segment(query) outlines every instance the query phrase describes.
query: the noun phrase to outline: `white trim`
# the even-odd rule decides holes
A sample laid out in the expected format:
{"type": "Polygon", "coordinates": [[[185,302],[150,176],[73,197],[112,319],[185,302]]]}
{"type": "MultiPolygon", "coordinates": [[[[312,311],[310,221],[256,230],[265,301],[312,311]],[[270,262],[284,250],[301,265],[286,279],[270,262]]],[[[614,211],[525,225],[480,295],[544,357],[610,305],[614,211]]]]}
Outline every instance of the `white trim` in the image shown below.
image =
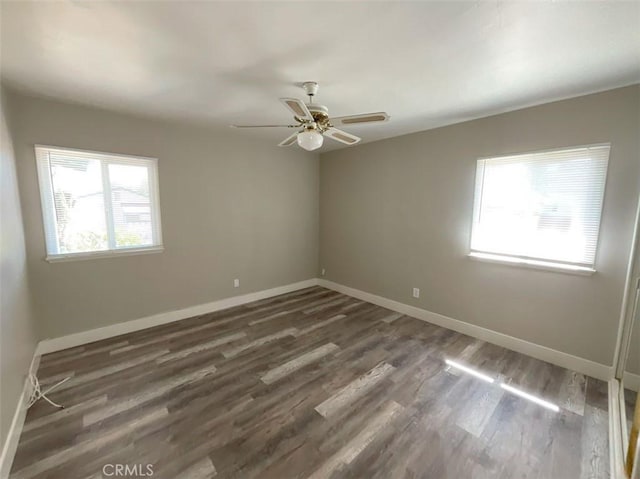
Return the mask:
{"type": "Polygon", "coordinates": [[[466,256],[470,259],[483,262],[495,263],[510,266],[522,267],[526,268],[578,275],[589,276],[597,272],[593,268],[565,263],[556,263],[547,261],[537,260],[491,253],[487,253],[476,251],[472,251],[466,256]]]}
{"type": "MultiPolygon", "coordinates": [[[[482,204],[485,186],[485,171],[487,162],[511,160],[533,164],[543,160],[541,156],[556,154],[555,161],[567,159],[577,152],[597,150],[604,150],[606,157],[589,158],[597,162],[605,160],[602,181],[602,188],[599,200],[599,210],[595,240],[595,248],[593,252],[593,257],[586,267],[582,264],[576,264],[579,268],[584,268],[585,272],[581,273],[575,270],[567,271],[576,274],[591,274],[595,271],[595,267],[598,257],[598,250],[602,219],[604,208],[604,200],[608,175],[608,171],[610,156],[611,142],[590,145],[549,149],[536,151],[477,158],[474,199],[474,204],[472,216],[471,233],[469,237],[469,252],[492,253],[483,249],[473,248],[477,230],[480,229],[482,204]]],[[[515,263],[520,266],[528,267],[529,260],[538,260],[542,263],[549,262],[543,258],[529,257],[525,255],[515,255],[504,252],[499,252],[495,255],[503,255],[507,261],[506,257],[514,257],[522,260],[515,263]]],[[[571,262],[559,262],[562,265],[572,266],[571,262]]],[[[546,269],[545,265],[536,269],[546,269]]],[[[549,270],[564,272],[556,269],[549,270]]]]}
{"type": "Polygon", "coordinates": [[[38,344],[37,354],[41,355],[69,348],[160,325],[165,324],[200,315],[225,309],[310,287],[318,285],[317,278],[307,280],[256,292],[227,298],[204,304],[188,307],[183,309],[165,312],[100,328],[51,339],[45,339],[38,344]]]}
{"type": "Polygon", "coordinates": [[[127,163],[131,160],[153,160],[157,161],[157,157],[152,157],[119,153],[99,151],[95,150],[81,149],[41,144],[34,144],[34,148],[44,149],[61,153],[69,153],[67,152],[82,154],[89,154],[95,157],[99,157],[103,159],[117,159],[123,163],[127,163]]]}
{"type": "Polygon", "coordinates": [[[45,259],[46,261],[51,263],[72,261],[98,259],[104,258],[124,256],[139,255],[156,253],[160,253],[164,251],[164,247],[160,244],[160,246],[131,248],[115,249],[100,251],[49,255],[45,259]]]}
{"type": "Polygon", "coordinates": [[[635,260],[640,248],[640,195],[636,207],[636,214],[630,252],[628,260],[624,291],[621,307],[618,325],[618,331],[614,356],[614,376],[619,379],[623,378],[630,345],[632,328],[635,315],[635,310],[637,307],[638,291],[640,284],[639,278],[634,278],[634,274],[638,274],[638,272],[634,272],[634,266],[635,260]]]}
{"type": "Polygon", "coordinates": [[[624,470],[624,450],[622,441],[623,435],[620,422],[621,417],[620,412],[619,400],[620,392],[619,383],[617,379],[611,378],[608,383],[608,407],[609,437],[610,469],[610,475],[611,479],[628,479],[624,470]]]}
{"type": "Polygon", "coordinates": [[[40,360],[40,356],[37,352],[37,347],[36,349],[23,385],[23,389],[18,401],[11,424],[4,443],[0,457],[0,479],[8,479],[13,461],[16,452],[26,416],[28,403],[31,392],[31,386],[29,380],[29,375],[37,372],[40,360]]]}
{"type": "Polygon", "coordinates": [[[623,384],[625,389],[629,389],[633,391],[640,392],[640,374],[636,374],[624,371],[623,384]]]}
{"type": "Polygon", "coordinates": [[[617,413],[618,411],[619,416],[617,420],[621,434],[621,438],[622,450],[624,453],[624,461],[626,465],[626,453],[628,450],[628,429],[626,413],[626,403],[625,396],[624,392],[621,387],[621,384],[618,379],[617,413]]]}
{"type": "Polygon", "coordinates": [[[154,251],[162,248],[162,236],[160,220],[161,216],[159,200],[158,167],[158,158],[152,158],[66,148],[51,147],[38,144],[34,146],[37,169],[43,219],[43,223],[45,231],[46,260],[50,262],[61,260],[80,259],[92,258],[91,254],[98,254],[102,257],[108,257],[112,254],[120,254],[116,244],[114,221],[112,207],[112,186],[109,175],[109,165],[128,165],[146,168],[149,191],[149,203],[151,218],[152,236],[153,244],[141,246],[137,248],[123,248],[133,251],[128,254],[135,254],[134,249],[139,252],[154,251]],[[61,253],[56,223],[57,219],[50,156],[52,152],[60,153],[69,156],[76,156],[81,159],[95,160],[100,162],[105,221],[108,249],[96,252],[61,253]]]}
{"type": "Polygon", "coordinates": [[[159,161],[156,159],[154,168],[148,168],[149,191],[151,196],[150,207],[152,222],[152,236],[154,245],[162,247],[163,243],[161,214],[159,176],[159,161]]]}
{"type": "Polygon", "coordinates": [[[111,186],[109,171],[109,165],[105,160],[100,162],[102,185],[102,191],[103,197],[105,222],[107,230],[107,234],[108,250],[116,250],[116,239],[115,222],[113,216],[113,200],[112,196],[113,194],[111,186]]]}
{"type": "Polygon", "coordinates": [[[530,150],[523,152],[516,152],[505,154],[494,155],[479,157],[478,160],[502,159],[528,155],[561,152],[568,152],[577,151],[594,148],[598,148],[611,147],[611,142],[605,142],[601,143],[587,144],[585,145],[569,146],[549,148],[541,150],[530,150]]]}
{"type": "Polygon", "coordinates": [[[334,290],[406,315],[489,342],[506,348],[601,380],[608,381],[612,375],[612,367],[556,350],[524,340],[455,319],[423,309],[349,287],[323,279],[319,279],[318,284],[323,287],[334,290]]]}

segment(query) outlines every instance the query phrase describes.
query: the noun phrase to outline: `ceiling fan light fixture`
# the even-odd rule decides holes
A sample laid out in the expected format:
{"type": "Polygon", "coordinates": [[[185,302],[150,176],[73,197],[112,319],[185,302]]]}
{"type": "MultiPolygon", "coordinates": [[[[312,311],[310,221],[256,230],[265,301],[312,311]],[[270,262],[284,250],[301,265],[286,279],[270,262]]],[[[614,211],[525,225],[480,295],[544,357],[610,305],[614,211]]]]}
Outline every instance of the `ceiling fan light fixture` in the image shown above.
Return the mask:
{"type": "Polygon", "coordinates": [[[343,144],[351,146],[360,142],[361,138],[339,129],[333,125],[349,124],[362,125],[389,121],[389,115],[384,112],[379,112],[360,114],[338,117],[330,117],[329,112],[326,106],[312,102],[318,90],[318,84],[314,82],[304,82],[302,86],[309,99],[308,103],[296,98],[280,98],[281,102],[293,116],[294,123],[290,124],[250,125],[231,125],[237,128],[276,128],[281,127],[294,128],[298,131],[292,134],[278,144],[279,147],[288,147],[295,144],[308,151],[314,151],[323,145],[324,136],[343,144]]]}
{"type": "Polygon", "coordinates": [[[304,131],[297,134],[297,142],[300,147],[308,151],[312,151],[317,149],[321,147],[323,143],[323,135],[317,131],[313,129],[308,129],[304,131]]]}

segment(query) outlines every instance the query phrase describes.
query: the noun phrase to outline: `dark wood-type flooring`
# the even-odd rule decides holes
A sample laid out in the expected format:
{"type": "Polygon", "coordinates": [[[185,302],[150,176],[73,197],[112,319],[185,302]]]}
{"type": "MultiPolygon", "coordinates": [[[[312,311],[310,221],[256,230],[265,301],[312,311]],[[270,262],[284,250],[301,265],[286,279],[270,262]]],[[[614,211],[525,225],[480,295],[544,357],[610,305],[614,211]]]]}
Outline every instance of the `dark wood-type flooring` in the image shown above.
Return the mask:
{"type": "Polygon", "coordinates": [[[50,396],[67,407],[58,411],[42,400],[29,411],[10,478],[115,478],[101,472],[114,473],[116,464],[130,465],[128,477],[144,477],[152,468],[154,478],[430,478],[434,479],[499,478],[608,478],[607,391],[606,383],[326,289],[312,288],[46,355],[42,358],[38,375],[45,386],[67,376],[73,377],[50,396]],[[560,407],[557,412],[504,388],[506,384],[560,407]],[[444,361],[450,360],[487,376],[483,379],[444,361]]]}

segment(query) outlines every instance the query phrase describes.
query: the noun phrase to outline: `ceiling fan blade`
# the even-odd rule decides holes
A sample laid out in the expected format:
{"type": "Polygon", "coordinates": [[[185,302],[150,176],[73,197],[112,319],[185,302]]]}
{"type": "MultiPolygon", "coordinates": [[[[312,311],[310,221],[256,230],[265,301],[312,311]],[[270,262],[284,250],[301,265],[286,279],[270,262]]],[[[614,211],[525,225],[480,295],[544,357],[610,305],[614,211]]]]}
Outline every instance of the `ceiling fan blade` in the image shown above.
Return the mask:
{"type": "Polygon", "coordinates": [[[344,116],[330,119],[331,123],[335,125],[349,125],[362,124],[384,122],[388,121],[390,117],[386,112],[376,112],[372,113],[344,116]]]}
{"type": "Polygon", "coordinates": [[[329,137],[339,142],[349,145],[353,145],[361,141],[361,138],[336,128],[332,127],[325,131],[324,135],[329,137]]]}
{"type": "Polygon", "coordinates": [[[294,128],[300,125],[230,125],[230,127],[235,128],[280,128],[278,127],[287,128],[294,128]]]}
{"type": "Polygon", "coordinates": [[[314,121],[314,119],[307,107],[301,100],[293,98],[280,98],[280,101],[298,118],[309,121],[314,121]]]}
{"type": "Polygon", "coordinates": [[[297,138],[298,132],[296,132],[277,145],[283,147],[294,145],[297,141],[297,138]]]}

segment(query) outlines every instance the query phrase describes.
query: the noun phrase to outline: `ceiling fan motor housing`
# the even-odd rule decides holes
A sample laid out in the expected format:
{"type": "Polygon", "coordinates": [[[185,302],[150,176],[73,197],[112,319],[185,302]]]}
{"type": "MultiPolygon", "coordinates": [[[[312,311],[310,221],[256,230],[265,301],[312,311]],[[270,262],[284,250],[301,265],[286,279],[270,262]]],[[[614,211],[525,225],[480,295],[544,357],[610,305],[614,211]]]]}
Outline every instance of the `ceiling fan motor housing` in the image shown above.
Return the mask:
{"type": "Polygon", "coordinates": [[[302,87],[308,96],[315,96],[318,90],[319,86],[317,82],[308,81],[303,83],[302,87]]]}
{"type": "Polygon", "coordinates": [[[317,104],[307,104],[306,106],[313,117],[316,124],[322,128],[328,127],[329,119],[328,109],[326,106],[317,104]]]}

